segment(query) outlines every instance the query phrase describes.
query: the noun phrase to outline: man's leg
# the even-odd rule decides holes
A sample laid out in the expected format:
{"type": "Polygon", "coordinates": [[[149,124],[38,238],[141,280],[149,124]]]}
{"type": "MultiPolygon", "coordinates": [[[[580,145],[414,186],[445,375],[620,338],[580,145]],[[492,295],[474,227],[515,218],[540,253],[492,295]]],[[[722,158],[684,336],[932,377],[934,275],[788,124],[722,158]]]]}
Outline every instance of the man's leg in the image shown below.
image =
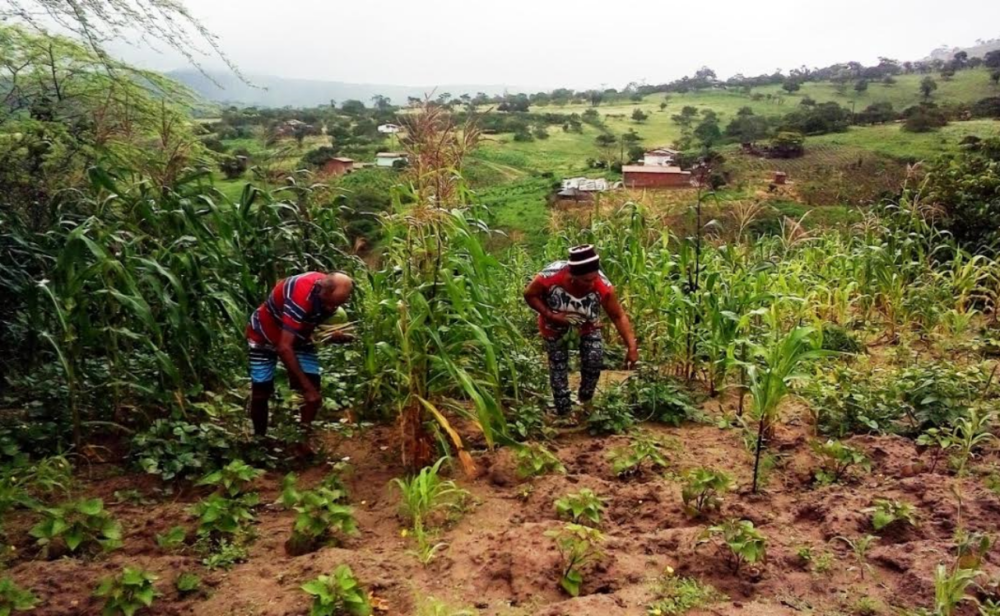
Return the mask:
{"type": "Polygon", "coordinates": [[[567,340],[566,336],[557,340],[545,340],[545,347],[548,357],[550,376],[550,382],[557,414],[561,416],[569,415],[572,407],[570,390],[568,381],[569,363],[569,353],[567,340]]]}
{"type": "MultiPolygon", "coordinates": [[[[321,371],[317,353],[315,347],[309,346],[295,349],[296,357],[302,370],[315,388],[320,392],[321,382],[321,371]]],[[[308,430],[318,413],[322,405],[322,400],[314,404],[304,403],[301,408],[301,422],[303,427],[308,430]]],[[[301,391],[301,384],[292,382],[290,386],[297,391],[301,391]]]]}
{"type": "Polygon", "coordinates": [[[602,335],[600,330],[581,336],[580,343],[581,371],[581,383],[579,393],[579,401],[583,404],[590,402],[594,395],[603,367],[603,344],[602,335]]]}
{"type": "Polygon", "coordinates": [[[259,348],[251,348],[249,352],[249,362],[252,387],[251,392],[250,413],[255,435],[259,437],[265,436],[268,428],[269,410],[269,400],[274,391],[274,378],[277,356],[273,351],[259,348]]]}

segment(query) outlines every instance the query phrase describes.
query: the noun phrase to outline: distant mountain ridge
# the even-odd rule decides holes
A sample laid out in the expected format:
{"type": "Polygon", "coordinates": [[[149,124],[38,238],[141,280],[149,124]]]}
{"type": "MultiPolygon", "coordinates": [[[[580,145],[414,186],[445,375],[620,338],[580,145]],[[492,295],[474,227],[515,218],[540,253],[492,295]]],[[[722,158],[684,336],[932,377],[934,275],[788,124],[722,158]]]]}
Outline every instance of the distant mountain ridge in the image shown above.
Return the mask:
{"type": "Polygon", "coordinates": [[[449,84],[437,86],[420,87],[376,84],[363,84],[318,80],[294,79],[268,75],[251,75],[247,77],[249,85],[230,72],[210,71],[207,76],[195,69],[182,69],[169,72],[167,76],[187,86],[204,99],[218,103],[245,106],[278,107],[290,106],[299,107],[327,105],[334,99],[338,104],[346,100],[355,99],[369,104],[374,95],[388,96],[394,104],[405,104],[408,97],[422,98],[426,95],[436,96],[448,92],[455,98],[463,94],[475,95],[479,91],[491,96],[498,94],[525,92],[523,88],[501,85],[449,84]]]}
{"type": "Polygon", "coordinates": [[[942,60],[947,61],[952,59],[957,52],[961,51],[965,51],[969,57],[983,57],[987,53],[991,51],[1000,49],[1000,38],[990,39],[992,40],[978,41],[976,45],[965,47],[955,47],[943,46],[932,51],[928,57],[924,58],[925,61],[932,60],[942,60]]]}

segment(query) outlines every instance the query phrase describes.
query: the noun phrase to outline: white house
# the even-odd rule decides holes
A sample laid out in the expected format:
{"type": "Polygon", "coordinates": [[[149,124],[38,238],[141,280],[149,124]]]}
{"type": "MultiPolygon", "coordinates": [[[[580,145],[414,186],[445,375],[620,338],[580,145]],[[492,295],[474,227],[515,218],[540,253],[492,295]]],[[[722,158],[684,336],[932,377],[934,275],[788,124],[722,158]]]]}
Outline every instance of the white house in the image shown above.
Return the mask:
{"type": "Polygon", "coordinates": [[[563,191],[574,190],[584,192],[602,192],[608,190],[608,183],[606,179],[602,178],[593,179],[581,177],[569,178],[563,180],[561,188],[563,191]]]}
{"type": "Polygon", "coordinates": [[[376,154],[376,167],[383,167],[392,168],[397,161],[407,162],[407,158],[404,153],[392,152],[380,152],[376,154]]]}
{"type": "Polygon", "coordinates": [[[377,127],[378,132],[384,134],[396,134],[401,131],[401,127],[395,124],[391,123],[385,123],[387,124],[382,124],[377,127]]]}
{"type": "Polygon", "coordinates": [[[679,151],[664,147],[645,152],[642,162],[643,166],[674,166],[679,151]]]}

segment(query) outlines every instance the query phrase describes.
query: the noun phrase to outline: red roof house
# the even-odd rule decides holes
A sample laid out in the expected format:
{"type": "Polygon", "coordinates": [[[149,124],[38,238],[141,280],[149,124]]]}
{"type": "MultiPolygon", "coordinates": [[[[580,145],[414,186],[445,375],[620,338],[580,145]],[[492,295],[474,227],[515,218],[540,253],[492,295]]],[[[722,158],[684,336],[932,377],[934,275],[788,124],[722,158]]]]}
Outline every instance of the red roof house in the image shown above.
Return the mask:
{"type": "Polygon", "coordinates": [[[626,188],[689,188],[693,185],[690,171],[683,171],[678,167],[660,166],[627,165],[622,167],[623,177],[623,183],[626,188]]]}

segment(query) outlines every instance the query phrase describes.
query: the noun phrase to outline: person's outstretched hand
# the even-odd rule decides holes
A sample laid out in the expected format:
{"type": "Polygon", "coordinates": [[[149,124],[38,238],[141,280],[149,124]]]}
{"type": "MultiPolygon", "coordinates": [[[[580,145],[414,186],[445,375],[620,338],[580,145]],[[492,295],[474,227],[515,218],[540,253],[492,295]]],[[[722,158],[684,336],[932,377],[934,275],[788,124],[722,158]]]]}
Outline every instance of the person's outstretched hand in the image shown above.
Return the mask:
{"type": "Polygon", "coordinates": [[[639,360],[638,349],[634,347],[629,349],[626,355],[625,362],[625,370],[634,370],[639,360]]]}

